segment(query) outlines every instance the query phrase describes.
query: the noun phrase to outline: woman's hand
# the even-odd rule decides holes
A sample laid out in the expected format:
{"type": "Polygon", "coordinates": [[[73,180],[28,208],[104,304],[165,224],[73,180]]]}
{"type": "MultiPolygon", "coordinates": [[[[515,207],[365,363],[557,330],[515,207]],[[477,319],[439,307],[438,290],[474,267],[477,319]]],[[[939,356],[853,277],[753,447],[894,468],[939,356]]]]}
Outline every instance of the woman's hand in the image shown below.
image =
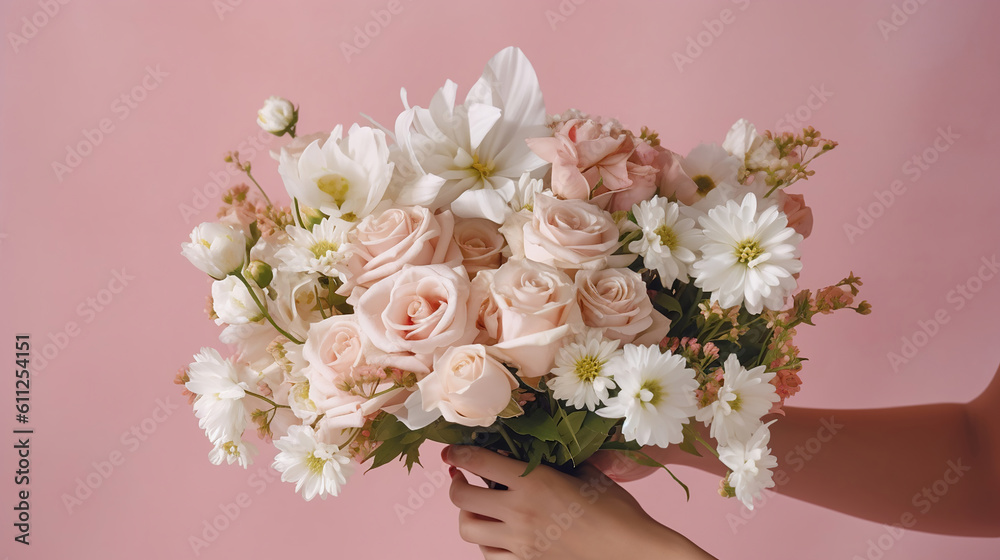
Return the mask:
{"type": "Polygon", "coordinates": [[[462,538],[481,547],[485,558],[510,560],[543,558],[547,560],[646,556],[656,558],[707,559],[713,558],[679,534],[661,525],[646,514],[632,496],[596,468],[585,464],[574,477],[545,466],[539,466],[526,477],[521,477],[526,464],[474,446],[448,446],[442,453],[443,458],[452,468],[451,500],[460,508],[459,527],[462,538]],[[471,485],[459,468],[506,486],[509,490],[497,490],[471,485]]]}

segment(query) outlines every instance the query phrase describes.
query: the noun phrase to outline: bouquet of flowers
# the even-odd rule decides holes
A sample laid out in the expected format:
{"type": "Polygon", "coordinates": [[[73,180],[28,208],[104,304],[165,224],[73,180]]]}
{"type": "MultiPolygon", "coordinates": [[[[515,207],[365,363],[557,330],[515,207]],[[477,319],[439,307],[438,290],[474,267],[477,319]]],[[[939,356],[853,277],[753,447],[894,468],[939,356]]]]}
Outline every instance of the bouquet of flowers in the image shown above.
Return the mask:
{"type": "Polygon", "coordinates": [[[235,348],[230,358],[205,347],[178,376],[211,443],[210,462],[249,465],[257,451],[245,436],[249,424],[278,450],[272,466],[307,499],[336,495],[359,464],[374,468],[399,459],[412,469],[424,441],[483,446],[525,461],[525,473],[542,463],[571,470],[599,450],[616,450],[643,464],[661,466],[644,453],[644,446],[677,446],[696,455],[700,445],[729,467],[721,491],[751,506],[762,489],[772,486],[768,428],[786,400],[800,389],[802,360],[792,340],[797,326],[844,307],[866,315],[869,303],[855,301],[861,281],[852,275],[819,291],[797,290],[800,243],[812,228],[812,215],[802,196],[784,189],[813,174],[808,164],[837,145],[809,127],[796,134],[760,133],[744,119],[734,125],[721,144],[700,144],[683,157],[662,146],[657,133],[574,111],[548,116],[534,71],[520,49],[506,48],[489,61],[481,78],[459,104],[456,84],[448,80],[425,107],[410,106],[405,91],[393,131],[374,124],[297,137],[298,107],[272,96],[258,114],[263,129],[292,139],[273,156],[291,204],[274,204],[237,152],[226,156],[260,192],[244,184],[226,191],[217,221],[196,226],[181,253],[213,279],[208,314],[223,329],[219,339],[235,348]],[[702,437],[695,422],[710,427],[709,437],[702,437]]]}

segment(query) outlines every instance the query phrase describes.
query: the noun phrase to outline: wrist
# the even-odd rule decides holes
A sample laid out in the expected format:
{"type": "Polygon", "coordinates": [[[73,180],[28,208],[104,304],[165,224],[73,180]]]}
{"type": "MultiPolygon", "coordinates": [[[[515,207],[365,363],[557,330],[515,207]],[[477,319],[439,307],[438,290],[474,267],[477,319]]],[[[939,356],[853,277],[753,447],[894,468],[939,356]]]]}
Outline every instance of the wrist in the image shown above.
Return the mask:
{"type": "Polygon", "coordinates": [[[702,549],[681,534],[666,527],[650,518],[647,526],[640,529],[642,536],[639,540],[641,544],[638,551],[645,557],[658,558],[670,558],[674,560],[716,560],[713,556],[702,549]]]}

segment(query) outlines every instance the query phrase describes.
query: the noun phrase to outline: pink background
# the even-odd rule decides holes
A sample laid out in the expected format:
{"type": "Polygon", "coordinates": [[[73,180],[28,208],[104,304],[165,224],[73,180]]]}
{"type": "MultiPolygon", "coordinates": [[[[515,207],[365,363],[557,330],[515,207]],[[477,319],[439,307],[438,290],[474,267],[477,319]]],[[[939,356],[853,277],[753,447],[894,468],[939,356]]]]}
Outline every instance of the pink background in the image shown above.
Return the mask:
{"type": "MultiPolygon", "coordinates": [[[[221,154],[256,136],[255,112],[267,95],[280,94],[302,105],[301,133],[352,123],[362,111],[389,125],[400,110],[399,87],[408,87],[411,102],[424,104],[447,77],[468,89],[491,54],[510,44],[521,46],[535,65],[551,113],[571,107],[656,129],[667,146],[684,153],[700,140],[720,142],[732,121],[743,116],[768,129],[794,111],[842,145],[817,163],[818,176],[801,186],[816,214],[815,232],[805,244],[803,286],[821,287],[855,270],[876,313],[866,318],[850,314],[824,318],[820,329],[802,329],[799,341],[810,361],[795,406],[854,408],[970,400],[985,387],[1000,360],[996,311],[1000,302],[1000,278],[970,284],[979,291],[961,310],[948,293],[976,275],[981,261],[998,253],[1000,198],[996,186],[1000,46],[995,28],[1000,6],[990,1],[896,3],[914,13],[884,38],[877,22],[893,15],[893,1],[843,2],[563,2],[561,19],[558,0],[495,3],[398,0],[402,9],[349,61],[341,49],[386,1],[268,3],[244,0],[220,18],[211,2],[70,2],[49,18],[36,0],[4,1],[0,133],[0,253],[4,262],[2,340],[30,331],[38,353],[73,321],[79,329],[32,378],[31,548],[12,544],[12,381],[3,383],[2,551],[14,558],[186,558],[196,556],[188,540],[244,492],[251,501],[197,558],[294,557],[309,553],[422,558],[475,558],[479,552],[457,536],[456,510],[420,469],[408,478],[400,465],[354,478],[342,498],[305,503],[285,484],[268,479],[269,447],[248,471],[209,465],[208,444],[171,379],[203,344],[222,348],[202,310],[209,284],[178,252],[195,223],[213,218],[217,200],[210,174],[226,173],[221,154]],[[941,308],[947,319],[910,362],[894,371],[887,357],[941,308]],[[114,127],[61,182],[52,169],[104,119],[114,127]],[[907,188],[852,241],[844,229],[898,179],[907,188]],[[940,127],[959,135],[918,178],[906,162],[932,146],[940,127]],[[167,74],[131,108],[115,100],[141,84],[149,66],[167,74]],[[70,512],[63,501],[88,475],[101,485],[70,512]],[[422,489],[430,497],[401,525],[394,508],[422,489]],[[679,69],[673,58],[702,33],[703,51],[679,69]],[[23,44],[11,46],[11,33],[23,34],[24,17],[46,22],[23,44]],[[121,269],[133,278],[118,295],[104,289],[121,269]],[[732,14],[716,39],[704,30],[728,8],[732,14]],[[97,468],[112,457],[121,461],[105,479],[97,468]],[[101,311],[87,312],[87,298],[102,298],[101,311]],[[180,407],[164,417],[157,400],[180,407]],[[185,220],[182,204],[198,210],[185,220]]],[[[740,514],[741,505],[715,496],[716,477],[679,468],[694,493],[690,503],[665,475],[628,486],[652,514],[720,557],[853,558],[886,528],[775,494],[733,533],[725,516],[740,514]]],[[[996,558],[999,541],[910,533],[904,534],[883,558],[996,558]]],[[[283,193],[274,163],[259,153],[253,167],[271,193],[283,193]]],[[[436,446],[425,451],[427,472],[443,473],[436,446]]]]}

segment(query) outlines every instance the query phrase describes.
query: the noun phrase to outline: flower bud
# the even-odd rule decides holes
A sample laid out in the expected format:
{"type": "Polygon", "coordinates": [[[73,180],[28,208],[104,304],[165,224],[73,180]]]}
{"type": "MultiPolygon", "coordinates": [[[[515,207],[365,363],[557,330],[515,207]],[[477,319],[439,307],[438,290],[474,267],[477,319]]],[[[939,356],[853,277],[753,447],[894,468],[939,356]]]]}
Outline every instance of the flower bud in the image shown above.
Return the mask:
{"type": "Polygon", "coordinates": [[[182,254],[190,260],[193,265],[217,280],[221,280],[241,269],[244,263],[247,241],[246,237],[241,231],[226,224],[220,223],[207,222],[199,225],[191,232],[190,243],[182,243],[182,254]]]}
{"type": "Polygon", "coordinates": [[[264,105],[258,112],[258,125],[264,130],[277,136],[281,136],[287,133],[294,137],[295,126],[298,118],[298,110],[294,107],[290,101],[280,97],[272,96],[266,100],[264,105]]]}
{"type": "Polygon", "coordinates": [[[263,288],[267,287],[273,279],[272,267],[267,263],[259,260],[255,260],[250,262],[247,268],[247,273],[249,277],[258,287],[263,288]]]}

